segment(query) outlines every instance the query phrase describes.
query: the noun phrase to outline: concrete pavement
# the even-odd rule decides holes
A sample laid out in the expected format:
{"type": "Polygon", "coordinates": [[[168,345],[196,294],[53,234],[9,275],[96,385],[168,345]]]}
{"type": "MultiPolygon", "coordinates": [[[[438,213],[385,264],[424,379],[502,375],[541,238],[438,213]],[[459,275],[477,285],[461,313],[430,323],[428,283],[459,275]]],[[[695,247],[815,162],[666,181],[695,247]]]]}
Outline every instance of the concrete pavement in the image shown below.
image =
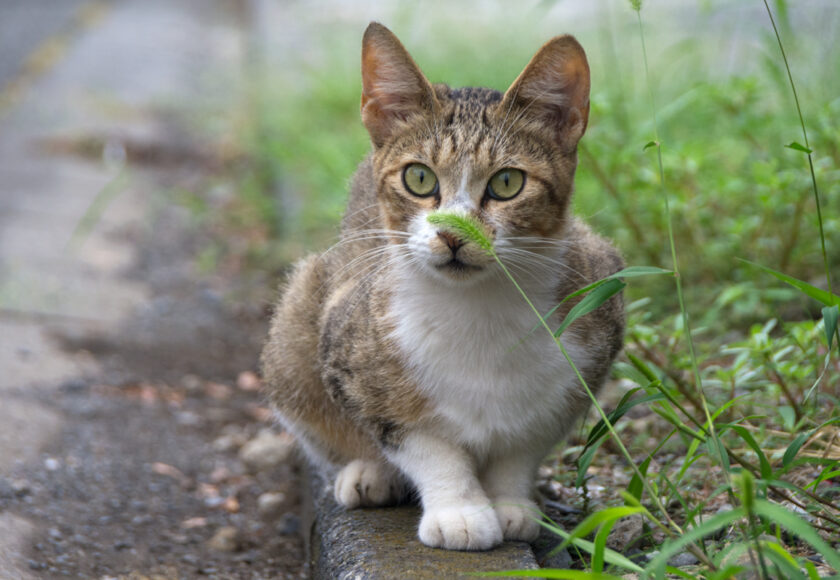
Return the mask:
{"type": "MultiPolygon", "coordinates": [[[[181,106],[231,91],[221,80],[238,69],[244,57],[242,36],[236,20],[236,3],[195,0],[130,0],[122,2],[0,2],[0,98],[0,272],[0,480],[14,481],[15,474],[25,466],[44,461],[41,450],[65,428],[63,415],[41,402],[50,398],[49,391],[67,382],[99,373],[98,361],[88,352],[65,353],[53,338],[56,332],[107,332],[148,300],[150,291],[144,281],[126,275],[138,254],[127,232],[147,227],[148,210],[160,195],[154,171],[126,167],[122,161],[130,142],[168,142],[167,128],[158,115],[162,107],[181,106]],[[93,136],[107,145],[92,153],[77,144],[93,136]]],[[[0,510],[0,578],[35,578],[24,553],[39,524],[0,510]]]]}

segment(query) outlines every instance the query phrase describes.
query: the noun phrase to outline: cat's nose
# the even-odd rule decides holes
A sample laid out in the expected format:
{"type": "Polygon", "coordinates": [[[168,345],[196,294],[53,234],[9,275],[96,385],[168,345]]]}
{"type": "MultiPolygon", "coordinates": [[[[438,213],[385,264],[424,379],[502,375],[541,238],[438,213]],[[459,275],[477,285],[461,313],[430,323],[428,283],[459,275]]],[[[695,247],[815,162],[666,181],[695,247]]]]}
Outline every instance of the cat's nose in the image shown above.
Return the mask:
{"type": "Polygon", "coordinates": [[[457,253],[458,249],[464,245],[464,242],[460,239],[452,234],[447,232],[438,232],[438,237],[440,237],[444,243],[448,246],[454,256],[457,253]]]}

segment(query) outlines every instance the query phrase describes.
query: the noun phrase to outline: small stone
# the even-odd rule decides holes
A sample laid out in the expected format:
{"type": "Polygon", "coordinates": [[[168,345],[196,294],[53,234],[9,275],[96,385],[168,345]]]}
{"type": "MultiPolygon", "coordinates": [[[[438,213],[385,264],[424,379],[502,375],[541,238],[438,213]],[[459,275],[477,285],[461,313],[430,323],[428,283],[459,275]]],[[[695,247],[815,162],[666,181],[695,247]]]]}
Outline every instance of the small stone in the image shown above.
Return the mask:
{"type": "Polygon", "coordinates": [[[256,437],[248,442],[240,449],[239,457],[248,468],[254,471],[266,471],[280,465],[290,457],[295,442],[290,435],[284,433],[279,435],[274,433],[269,429],[262,429],[256,437]]]}
{"type": "Polygon", "coordinates": [[[280,519],[275,529],[278,534],[288,536],[297,534],[300,530],[301,522],[298,515],[291,513],[286,513],[280,519]]]}
{"type": "Polygon", "coordinates": [[[269,492],[261,494],[258,498],[257,503],[259,516],[265,519],[272,519],[278,515],[281,507],[287,497],[281,492],[269,492]]]}
{"type": "Polygon", "coordinates": [[[59,529],[57,528],[50,528],[48,531],[48,536],[53,540],[54,540],[58,541],[63,539],[63,535],[59,529]]]}
{"type": "Polygon", "coordinates": [[[197,375],[189,374],[182,377],[181,384],[188,392],[193,393],[197,393],[201,391],[203,387],[203,382],[197,375]]]}
{"type": "Polygon", "coordinates": [[[114,550],[120,551],[129,549],[133,548],[133,544],[129,541],[125,540],[122,540],[115,542],[113,546],[114,550]]]}
{"type": "Polygon", "coordinates": [[[50,457],[44,460],[44,467],[49,471],[54,471],[58,470],[61,466],[60,460],[50,457]]]}
{"type": "Polygon", "coordinates": [[[679,568],[680,567],[695,565],[699,563],[699,561],[697,557],[689,552],[682,552],[669,560],[668,563],[671,566],[679,568]]]}
{"type": "Polygon", "coordinates": [[[258,376],[254,373],[250,371],[245,371],[240,373],[237,379],[237,387],[242,390],[247,391],[259,391],[261,387],[261,382],[258,376]]]}
{"type": "Polygon", "coordinates": [[[33,570],[42,570],[46,569],[47,565],[45,563],[36,561],[34,560],[29,560],[28,563],[29,568],[33,570]]]}
{"type": "Polygon", "coordinates": [[[246,441],[244,436],[240,434],[225,434],[215,439],[212,444],[214,450],[218,452],[223,453],[237,450],[243,446],[246,441]]]}
{"type": "Polygon", "coordinates": [[[241,547],[241,537],[238,529],[230,526],[226,526],[217,530],[213,537],[207,543],[208,547],[215,551],[224,552],[237,552],[241,547]]]}
{"type": "Polygon", "coordinates": [[[75,379],[71,379],[62,383],[59,387],[60,391],[70,394],[80,394],[86,392],[89,388],[89,383],[82,379],[77,378],[75,379]]]}

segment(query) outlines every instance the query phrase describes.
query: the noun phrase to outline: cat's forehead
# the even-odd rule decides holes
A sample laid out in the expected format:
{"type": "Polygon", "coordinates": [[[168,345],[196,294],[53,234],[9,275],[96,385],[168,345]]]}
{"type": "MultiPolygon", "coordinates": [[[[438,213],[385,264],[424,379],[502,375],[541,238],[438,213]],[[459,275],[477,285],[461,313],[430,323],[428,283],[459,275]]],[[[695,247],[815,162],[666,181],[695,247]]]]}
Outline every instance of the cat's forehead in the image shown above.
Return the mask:
{"type": "Polygon", "coordinates": [[[484,125],[487,121],[486,112],[490,109],[494,109],[502,99],[502,93],[492,89],[476,87],[453,88],[441,84],[434,86],[436,95],[444,110],[448,125],[458,125],[464,127],[471,125],[484,125]]]}

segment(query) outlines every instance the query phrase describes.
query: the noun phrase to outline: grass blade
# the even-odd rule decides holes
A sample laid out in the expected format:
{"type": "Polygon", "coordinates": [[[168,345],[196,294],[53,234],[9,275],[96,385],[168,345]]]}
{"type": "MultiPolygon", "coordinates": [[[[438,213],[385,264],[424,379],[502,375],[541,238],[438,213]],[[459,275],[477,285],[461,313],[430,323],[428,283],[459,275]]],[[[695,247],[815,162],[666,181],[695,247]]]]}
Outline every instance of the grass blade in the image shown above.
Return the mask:
{"type": "Polygon", "coordinates": [[[554,336],[558,337],[576,320],[595,310],[612,297],[623,290],[626,285],[623,281],[613,278],[607,280],[589,293],[577,304],[570,310],[558,329],[554,332],[554,336]]]}
{"type": "Polygon", "coordinates": [[[730,511],[717,514],[706,520],[701,524],[687,531],[682,535],[666,542],[661,546],[660,551],[648,564],[644,569],[648,574],[663,570],[668,561],[674,556],[682,551],[685,547],[722,528],[729,525],[746,516],[745,507],[741,506],[730,511]]]}
{"type": "Polygon", "coordinates": [[[607,522],[611,522],[632,515],[646,512],[645,507],[627,506],[620,506],[604,509],[592,514],[585,519],[572,530],[564,541],[557,549],[561,549],[567,546],[575,539],[581,538],[589,534],[596,528],[607,522]]]}
{"type": "MultiPolygon", "coordinates": [[[[758,457],[760,466],[760,474],[763,479],[772,479],[772,468],[765,454],[750,432],[744,427],[740,425],[731,424],[728,427],[737,433],[751,449],[755,452],[758,457]]],[[[725,428],[727,426],[721,426],[721,433],[725,428]]]]}
{"type": "Polygon", "coordinates": [[[748,260],[740,259],[742,261],[766,271],[780,280],[796,288],[808,296],[818,301],[827,306],[840,305],[840,296],[818,288],[806,282],[797,279],[777,271],[771,268],[752,262],[748,260]]]}
{"type": "Polygon", "coordinates": [[[784,508],[765,500],[756,498],[753,508],[754,513],[782,526],[809,544],[818,551],[828,564],[836,570],[840,572],[840,554],[827,543],[808,523],[784,508]]]}
{"type": "Polygon", "coordinates": [[[828,346],[828,350],[831,351],[834,337],[837,331],[838,325],[838,318],[840,318],[840,308],[836,304],[832,306],[827,306],[822,309],[822,312],[828,346]]]}
{"type": "Polygon", "coordinates": [[[496,572],[478,573],[471,573],[470,576],[485,577],[504,577],[537,578],[567,580],[623,580],[619,577],[604,573],[597,573],[578,570],[562,569],[542,569],[538,570],[516,570],[496,572]]]}

